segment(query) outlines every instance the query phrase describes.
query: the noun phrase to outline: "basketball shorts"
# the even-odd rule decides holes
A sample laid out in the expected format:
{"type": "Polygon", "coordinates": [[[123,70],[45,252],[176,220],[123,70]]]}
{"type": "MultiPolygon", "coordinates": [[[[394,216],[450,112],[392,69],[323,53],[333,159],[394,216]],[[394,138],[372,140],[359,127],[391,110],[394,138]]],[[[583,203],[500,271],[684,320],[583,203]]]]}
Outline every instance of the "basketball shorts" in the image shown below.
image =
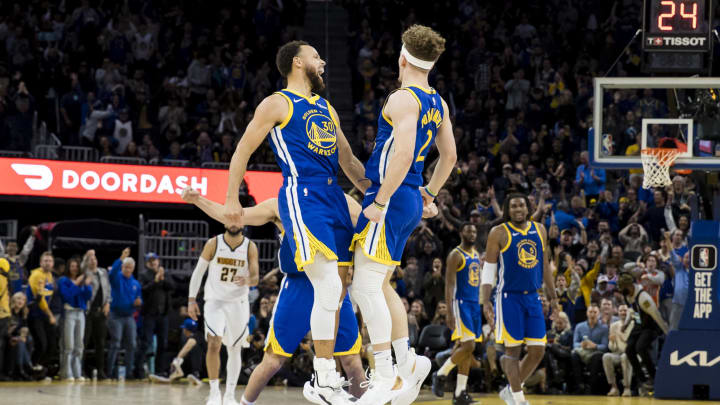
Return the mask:
{"type": "Polygon", "coordinates": [[[462,342],[473,340],[477,342],[482,342],[482,306],[477,302],[472,302],[461,300],[454,300],[453,302],[456,325],[452,335],[452,341],[459,340],[462,342]]]}
{"type": "Polygon", "coordinates": [[[536,291],[529,292],[519,291],[517,292],[503,292],[497,295],[495,308],[496,314],[495,331],[496,343],[511,347],[523,344],[529,345],[546,345],[546,337],[545,321],[540,298],[536,291]]]}
{"type": "Polygon", "coordinates": [[[248,326],[249,316],[249,305],[248,296],[243,297],[232,301],[210,300],[205,300],[204,313],[203,312],[206,336],[222,336],[224,345],[231,347],[242,345],[242,340],[246,338],[249,334],[248,326]]]}
{"type": "MultiPolygon", "coordinates": [[[[422,218],[423,202],[418,187],[403,184],[398,188],[389,201],[382,220],[378,223],[371,222],[363,215],[359,215],[351,250],[362,249],[365,255],[377,262],[388,265],[399,265],[405,245],[409,237],[422,218]]],[[[363,209],[373,203],[380,185],[374,183],[366,192],[362,205],[363,209]]]]}
{"type": "MultiPolygon", "coordinates": [[[[303,274],[286,275],[282,282],[280,291],[274,308],[269,330],[266,338],[265,351],[271,346],[274,353],[286,357],[291,357],[303,339],[310,330],[310,319],[314,298],[314,290],[308,278],[303,274]]],[[[359,354],[362,344],[356,316],[347,293],[341,306],[339,325],[334,352],[335,356],[359,354]]]]}
{"type": "Polygon", "coordinates": [[[322,253],[330,260],[337,260],[339,265],[348,265],[352,263],[349,249],[353,234],[353,229],[346,198],[342,190],[337,183],[337,179],[332,177],[308,177],[304,178],[286,177],[284,183],[279,192],[278,205],[280,217],[286,234],[289,239],[293,257],[297,267],[301,272],[306,264],[313,263],[316,253],[322,253]]]}

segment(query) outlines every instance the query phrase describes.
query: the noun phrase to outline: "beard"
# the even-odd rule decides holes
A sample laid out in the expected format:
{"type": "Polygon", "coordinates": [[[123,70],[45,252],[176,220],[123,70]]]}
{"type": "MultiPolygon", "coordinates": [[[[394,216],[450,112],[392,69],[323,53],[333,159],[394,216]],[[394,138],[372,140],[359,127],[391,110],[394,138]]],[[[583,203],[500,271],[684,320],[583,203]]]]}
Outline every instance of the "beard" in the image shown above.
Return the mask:
{"type": "Polygon", "coordinates": [[[325,89],[325,85],[322,77],[318,74],[317,69],[312,69],[306,66],[305,72],[306,76],[309,81],[311,85],[311,91],[314,93],[320,93],[325,89]]]}
{"type": "Polygon", "coordinates": [[[242,232],[242,229],[237,227],[229,227],[231,228],[226,227],[226,232],[230,235],[234,237],[238,235],[242,232]]]}

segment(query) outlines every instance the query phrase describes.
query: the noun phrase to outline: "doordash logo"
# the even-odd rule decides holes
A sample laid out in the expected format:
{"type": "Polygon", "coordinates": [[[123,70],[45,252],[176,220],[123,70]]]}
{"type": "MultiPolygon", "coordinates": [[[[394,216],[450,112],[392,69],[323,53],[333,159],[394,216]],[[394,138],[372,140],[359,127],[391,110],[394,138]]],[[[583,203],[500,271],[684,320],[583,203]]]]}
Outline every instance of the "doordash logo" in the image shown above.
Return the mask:
{"type": "Polygon", "coordinates": [[[23,164],[15,163],[10,165],[18,175],[25,176],[24,182],[31,190],[40,191],[48,189],[51,186],[53,179],[52,171],[45,165],[31,164],[23,164]]]}
{"type": "MultiPolygon", "coordinates": [[[[40,196],[64,198],[113,200],[147,202],[182,203],[181,194],[185,187],[194,188],[209,199],[223,204],[229,173],[225,170],[194,168],[112,164],[25,159],[0,158],[0,175],[3,185],[0,189],[0,194],[40,196]]],[[[283,180],[280,172],[247,172],[245,178],[249,192],[258,203],[272,197],[276,197],[283,180]]]]}

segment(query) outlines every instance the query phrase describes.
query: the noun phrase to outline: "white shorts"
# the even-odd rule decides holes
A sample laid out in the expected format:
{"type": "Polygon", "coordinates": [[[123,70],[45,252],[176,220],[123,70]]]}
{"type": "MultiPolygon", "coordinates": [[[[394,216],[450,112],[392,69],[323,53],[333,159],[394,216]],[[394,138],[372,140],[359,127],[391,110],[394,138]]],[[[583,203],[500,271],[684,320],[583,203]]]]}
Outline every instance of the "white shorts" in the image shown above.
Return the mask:
{"type": "Polygon", "coordinates": [[[249,304],[248,297],[243,297],[232,301],[206,300],[204,307],[204,319],[206,336],[222,336],[224,345],[228,347],[234,347],[242,344],[243,339],[247,337],[249,333],[248,327],[249,315],[249,304]]]}

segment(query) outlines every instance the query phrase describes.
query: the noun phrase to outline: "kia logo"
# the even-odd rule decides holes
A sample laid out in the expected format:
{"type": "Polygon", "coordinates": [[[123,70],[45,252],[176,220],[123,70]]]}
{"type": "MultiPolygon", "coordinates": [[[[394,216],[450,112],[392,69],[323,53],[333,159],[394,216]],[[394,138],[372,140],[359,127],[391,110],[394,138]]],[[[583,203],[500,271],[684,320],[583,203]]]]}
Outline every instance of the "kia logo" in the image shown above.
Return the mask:
{"type": "Polygon", "coordinates": [[[29,188],[36,191],[40,191],[48,189],[51,185],[53,181],[53,176],[51,171],[46,165],[26,164],[15,163],[10,166],[18,175],[25,176],[27,177],[23,180],[29,188]]]}

